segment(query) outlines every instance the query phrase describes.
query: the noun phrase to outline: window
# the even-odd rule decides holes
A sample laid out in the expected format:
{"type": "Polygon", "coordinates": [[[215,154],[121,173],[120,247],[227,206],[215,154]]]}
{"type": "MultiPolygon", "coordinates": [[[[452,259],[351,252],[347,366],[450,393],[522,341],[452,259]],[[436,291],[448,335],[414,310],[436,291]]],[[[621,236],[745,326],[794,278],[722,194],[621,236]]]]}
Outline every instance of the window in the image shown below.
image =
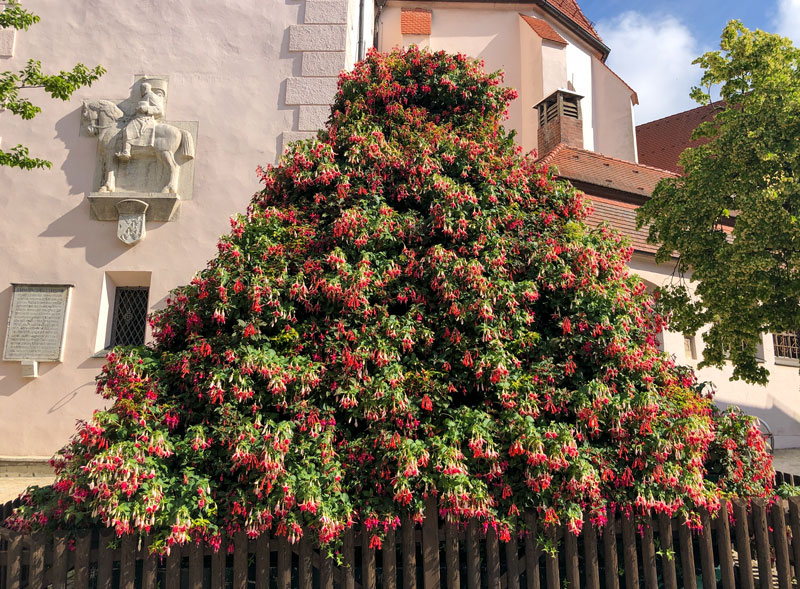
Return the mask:
{"type": "Polygon", "coordinates": [[[782,333],[780,334],[773,334],[773,343],[776,363],[781,364],[797,364],[800,359],[800,347],[798,343],[798,333],[782,333]]]}
{"type": "Polygon", "coordinates": [[[118,287],[115,294],[114,309],[110,346],[135,346],[144,344],[148,303],[149,287],[118,287]]]}
{"type": "Polygon", "coordinates": [[[107,271],[104,276],[101,289],[99,304],[98,325],[93,356],[98,358],[103,357],[116,345],[142,345],[148,336],[148,328],[146,318],[149,307],[149,290],[151,282],[151,271],[107,271]]]}

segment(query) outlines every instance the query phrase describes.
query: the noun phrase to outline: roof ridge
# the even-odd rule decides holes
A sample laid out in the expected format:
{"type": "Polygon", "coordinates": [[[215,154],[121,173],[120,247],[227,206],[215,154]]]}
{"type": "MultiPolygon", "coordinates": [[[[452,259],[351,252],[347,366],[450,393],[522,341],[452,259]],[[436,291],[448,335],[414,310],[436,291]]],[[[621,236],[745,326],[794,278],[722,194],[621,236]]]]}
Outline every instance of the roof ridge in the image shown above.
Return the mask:
{"type": "Polygon", "coordinates": [[[561,142],[556,148],[552,150],[549,154],[540,160],[542,163],[547,158],[554,156],[564,150],[582,152],[590,156],[598,158],[635,166],[654,171],[668,174],[676,177],[680,176],[677,173],[638,162],[634,162],[611,156],[594,151],[588,150],[584,148],[578,148],[561,142]]]}

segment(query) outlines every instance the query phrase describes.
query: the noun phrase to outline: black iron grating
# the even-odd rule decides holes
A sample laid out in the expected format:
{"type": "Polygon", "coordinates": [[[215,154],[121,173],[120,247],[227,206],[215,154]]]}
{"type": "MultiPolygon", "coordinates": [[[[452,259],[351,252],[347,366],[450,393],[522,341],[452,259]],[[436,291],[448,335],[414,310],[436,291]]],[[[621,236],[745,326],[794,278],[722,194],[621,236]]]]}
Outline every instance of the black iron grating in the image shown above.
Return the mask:
{"type": "Polygon", "coordinates": [[[778,358],[791,359],[796,360],[800,359],[800,347],[798,344],[798,335],[795,333],[783,333],[781,334],[773,334],[773,341],[775,352],[775,356],[778,358]]]}
{"type": "Polygon", "coordinates": [[[111,339],[111,346],[137,346],[144,344],[146,322],[147,318],[149,287],[118,287],[116,290],[111,339]]]}

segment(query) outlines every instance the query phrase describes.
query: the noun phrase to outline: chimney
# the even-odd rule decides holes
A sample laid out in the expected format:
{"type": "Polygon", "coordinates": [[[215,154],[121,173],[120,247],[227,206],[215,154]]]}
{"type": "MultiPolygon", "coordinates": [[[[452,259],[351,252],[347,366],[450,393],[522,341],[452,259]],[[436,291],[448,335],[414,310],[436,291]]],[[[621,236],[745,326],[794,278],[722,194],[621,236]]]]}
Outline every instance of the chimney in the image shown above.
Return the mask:
{"type": "Polygon", "coordinates": [[[538,157],[546,156],[562,142],[572,147],[583,148],[583,140],[582,119],[580,101],[582,97],[576,93],[565,89],[559,89],[543,100],[534,107],[538,112],[538,157]]]}

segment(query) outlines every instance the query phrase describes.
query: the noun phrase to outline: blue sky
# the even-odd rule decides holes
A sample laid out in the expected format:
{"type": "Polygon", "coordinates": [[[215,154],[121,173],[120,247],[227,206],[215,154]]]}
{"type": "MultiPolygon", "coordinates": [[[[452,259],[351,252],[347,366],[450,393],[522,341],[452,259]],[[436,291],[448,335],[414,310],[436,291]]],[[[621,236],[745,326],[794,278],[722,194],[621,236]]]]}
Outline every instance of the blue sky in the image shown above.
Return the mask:
{"type": "Polygon", "coordinates": [[[641,2],[633,0],[577,0],[580,6],[611,50],[607,64],[637,91],[640,105],[634,110],[637,124],[652,120],[697,106],[688,96],[690,88],[699,82],[700,69],[690,64],[693,59],[706,51],[718,49],[719,36],[726,23],[733,18],[742,20],[748,28],[780,33],[791,38],[800,47],[800,0],[682,0],[641,2]]]}

